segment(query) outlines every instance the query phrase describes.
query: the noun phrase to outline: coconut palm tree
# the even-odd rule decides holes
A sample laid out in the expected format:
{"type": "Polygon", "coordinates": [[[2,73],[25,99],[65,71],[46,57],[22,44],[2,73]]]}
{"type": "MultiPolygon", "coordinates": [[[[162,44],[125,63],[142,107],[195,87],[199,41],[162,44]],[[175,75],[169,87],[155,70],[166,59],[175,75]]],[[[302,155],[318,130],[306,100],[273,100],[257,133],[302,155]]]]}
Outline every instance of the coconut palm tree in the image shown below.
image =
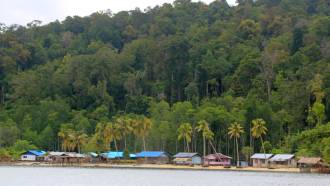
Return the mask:
{"type": "Polygon", "coordinates": [[[67,152],[70,148],[71,144],[70,143],[70,135],[71,135],[69,130],[64,128],[61,128],[61,129],[58,133],[59,138],[63,141],[62,142],[61,147],[63,151],[67,152]]]}
{"type": "Polygon", "coordinates": [[[76,132],[70,129],[69,131],[68,129],[68,134],[69,138],[68,139],[69,143],[68,144],[68,148],[70,152],[74,151],[76,147],[76,132]]]}
{"type": "Polygon", "coordinates": [[[115,123],[113,127],[113,139],[116,151],[118,151],[117,140],[121,140],[122,138],[122,127],[120,123],[115,123]]]}
{"type": "Polygon", "coordinates": [[[75,132],[75,138],[76,144],[78,151],[79,154],[81,151],[81,147],[86,144],[88,136],[82,131],[78,131],[80,132],[75,132]]]}
{"type": "Polygon", "coordinates": [[[228,134],[232,139],[234,136],[236,144],[237,164],[237,168],[239,165],[239,159],[238,142],[238,138],[240,138],[241,134],[244,133],[243,127],[239,124],[239,123],[236,122],[232,123],[228,129],[229,131],[228,130],[228,134]]]}
{"type": "Polygon", "coordinates": [[[262,119],[256,119],[252,120],[252,125],[253,125],[251,130],[252,134],[253,137],[256,138],[260,138],[262,145],[263,151],[265,156],[265,160],[266,160],[266,156],[263,140],[262,135],[266,135],[266,134],[268,130],[265,125],[266,125],[266,122],[262,119]]]}
{"type": "Polygon", "coordinates": [[[209,140],[213,138],[214,134],[209,128],[209,125],[207,121],[203,120],[202,120],[197,123],[197,127],[196,128],[197,132],[201,132],[203,137],[203,156],[206,156],[206,140],[209,140]]]}
{"type": "Polygon", "coordinates": [[[152,127],[152,121],[148,118],[145,117],[141,118],[134,120],[133,125],[133,133],[138,137],[142,138],[143,146],[144,151],[146,151],[146,141],[145,139],[149,132],[152,127]]]}
{"type": "Polygon", "coordinates": [[[103,137],[106,149],[110,151],[111,149],[111,142],[114,141],[115,136],[114,135],[114,124],[110,122],[109,122],[105,124],[103,132],[103,137]]]}
{"type": "Polygon", "coordinates": [[[177,131],[178,133],[178,140],[184,139],[183,140],[184,142],[184,146],[185,144],[188,152],[190,151],[189,146],[190,143],[192,139],[191,137],[192,133],[192,127],[190,123],[185,123],[181,124],[177,131]]]}
{"type": "Polygon", "coordinates": [[[133,120],[129,118],[117,118],[116,121],[117,124],[120,128],[120,130],[124,139],[124,148],[127,149],[127,136],[133,131],[132,122],[133,120]]]}

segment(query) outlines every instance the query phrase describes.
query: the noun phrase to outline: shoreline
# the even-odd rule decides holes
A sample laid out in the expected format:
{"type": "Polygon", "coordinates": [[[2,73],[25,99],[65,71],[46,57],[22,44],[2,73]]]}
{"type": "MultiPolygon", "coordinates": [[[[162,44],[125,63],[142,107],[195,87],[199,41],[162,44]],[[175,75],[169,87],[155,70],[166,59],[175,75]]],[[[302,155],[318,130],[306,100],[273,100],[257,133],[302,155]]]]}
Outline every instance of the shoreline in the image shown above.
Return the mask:
{"type": "Polygon", "coordinates": [[[165,164],[167,165],[144,164],[138,165],[140,164],[118,164],[96,163],[85,163],[69,165],[54,164],[50,164],[41,162],[11,162],[7,163],[3,162],[5,163],[0,163],[0,167],[27,167],[50,168],[52,167],[57,168],[88,168],[111,169],[131,169],[154,170],[180,170],[203,171],[231,171],[236,172],[234,171],[241,172],[262,172],[285,173],[300,173],[299,168],[280,168],[276,169],[260,168],[247,167],[243,168],[235,168],[237,167],[226,168],[218,166],[216,167],[189,166],[175,165],[165,164]]]}

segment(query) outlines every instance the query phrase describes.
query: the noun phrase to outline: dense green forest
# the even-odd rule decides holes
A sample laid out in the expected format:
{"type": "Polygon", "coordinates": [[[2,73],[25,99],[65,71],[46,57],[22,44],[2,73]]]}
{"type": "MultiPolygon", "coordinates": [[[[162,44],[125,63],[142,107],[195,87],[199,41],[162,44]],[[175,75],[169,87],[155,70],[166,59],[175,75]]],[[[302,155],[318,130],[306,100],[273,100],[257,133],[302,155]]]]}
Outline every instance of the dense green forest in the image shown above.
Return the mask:
{"type": "Polygon", "coordinates": [[[182,151],[196,151],[202,154],[216,151],[236,157],[238,151],[242,160],[251,153],[264,151],[276,153],[294,153],[305,156],[321,156],[330,162],[330,111],[330,0],[238,0],[238,6],[229,6],[225,0],[218,0],[208,5],[187,0],[178,0],[171,4],[166,4],[142,11],[138,9],[113,14],[109,11],[94,13],[86,17],[68,17],[63,21],[57,21],[44,25],[39,21],[33,21],[25,26],[0,24],[0,154],[11,155],[28,148],[37,148],[46,150],[89,151],[99,152],[118,149],[133,152],[144,150],[165,150],[171,153],[182,151]],[[259,126],[259,131],[250,130],[259,126]]]}

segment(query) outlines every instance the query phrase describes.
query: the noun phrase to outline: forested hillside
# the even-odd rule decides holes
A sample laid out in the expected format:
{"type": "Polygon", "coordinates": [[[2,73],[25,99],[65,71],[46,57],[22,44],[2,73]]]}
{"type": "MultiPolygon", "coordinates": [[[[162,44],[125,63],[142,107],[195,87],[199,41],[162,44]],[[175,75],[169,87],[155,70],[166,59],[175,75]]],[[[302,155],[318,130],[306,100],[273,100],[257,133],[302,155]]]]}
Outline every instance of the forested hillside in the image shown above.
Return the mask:
{"type": "Polygon", "coordinates": [[[110,12],[98,12],[86,17],[68,17],[62,22],[56,21],[43,26],[36,20],[26,26],[0,24],[0,145],[2,154],[14,154],[26,148],[38,148],[48,150],[85,151],[101,151],[127,148],[131,152],[143,150],[165,150],[171,153],[186,150],[203,152],[203,139],[213,143],[206,143],[207,152],[213,151],[212,144],[218,152],[234,156],[236,152],[233,133],[227,131],[238,123],[243,128],[237,146],[242,157],[250,153],[262,151],[261,139],[250,131],[254,122],[263,123],[268,130],[262,135],[265,151],[292,153],[307,156],[322,156],[330,161],[330,103],[330,0],[238,0],[239,5],[231,7],[223,0],[217,0],[210,4],[194,3],[189,0],[178,0],[171,4],[166,4],[143,11],[138,9],[114,14],[110,12]]]}

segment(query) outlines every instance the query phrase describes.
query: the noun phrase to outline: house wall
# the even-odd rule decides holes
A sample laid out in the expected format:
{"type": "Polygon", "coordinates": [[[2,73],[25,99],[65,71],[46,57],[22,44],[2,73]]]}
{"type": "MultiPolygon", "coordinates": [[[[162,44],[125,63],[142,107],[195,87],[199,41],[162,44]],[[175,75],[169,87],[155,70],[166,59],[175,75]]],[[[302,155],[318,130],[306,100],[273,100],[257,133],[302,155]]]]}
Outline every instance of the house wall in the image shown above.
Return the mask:
{"type": "Polygon", "coordinates": [[[211,160],[205,159],[205,163],[204,163],[205,165],[214,166],[230,166],[231,164],[231,160],[229,159],[223,159],[219,160],[209,159],[211,160]]]}
{"type": "Polygon", "coordinates": [[[196,156],[192,157],[192,164],[197,165],[203,164],[202,163],[202,161],[200,156],[196,156]]]}
{"type": "Polygon", "coordinates": [[[192,160],[190,159],[186,161],[175,161],[174,164],[179,165],[191,165],[192,164],[192,160]]]}
{"type": "Polygon", "coordinates": [[[268,167],[268,163],[265,163],[267,162],[263,159],[253,159],[253,167],[257,167],[260,168],[264,167],[268,167]]]}
{"type": "Polygon", "coordinates": [[[167,164],[171,161],[169,161],[169,157],[154,157],[150,158],[137,158],[137,163],[142,164],[167,164]]]}
{"type": "Polygon", "coordinates": [[[36,156],[35,155],[31,155],[27,154],[26,155],[22,154],[24,155],[21,155],[21,160],[24,161],[36,161],[36,156]]]}
{"type": "Polygon", "coordinates": [[[278,162],[271,162],[270,166],[273,168],[295,168],[297,167],[297,163],[295,159],[292,159],[290,160],[278,162]]]}

